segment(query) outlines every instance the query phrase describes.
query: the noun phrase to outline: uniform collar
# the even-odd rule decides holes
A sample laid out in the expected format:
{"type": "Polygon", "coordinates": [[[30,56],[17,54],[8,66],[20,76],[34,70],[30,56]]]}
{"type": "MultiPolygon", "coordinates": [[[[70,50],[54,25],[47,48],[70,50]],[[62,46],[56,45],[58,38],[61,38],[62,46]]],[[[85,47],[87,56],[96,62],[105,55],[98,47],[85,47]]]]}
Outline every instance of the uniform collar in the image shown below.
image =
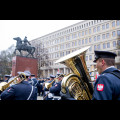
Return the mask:
{"type": "Polygon", "coordinates": [[[29,83],[28,81],[22,81],[22,83],[26,84],[30,84],[29,83]]]}
{"type": "Polygon", "coordinates": [[[114,66],[110,66],[112,67],[108,67],[104,72],[103,70],[102,74],[107,73],[113,72],[113,71],[117,70],[114,66]]]}

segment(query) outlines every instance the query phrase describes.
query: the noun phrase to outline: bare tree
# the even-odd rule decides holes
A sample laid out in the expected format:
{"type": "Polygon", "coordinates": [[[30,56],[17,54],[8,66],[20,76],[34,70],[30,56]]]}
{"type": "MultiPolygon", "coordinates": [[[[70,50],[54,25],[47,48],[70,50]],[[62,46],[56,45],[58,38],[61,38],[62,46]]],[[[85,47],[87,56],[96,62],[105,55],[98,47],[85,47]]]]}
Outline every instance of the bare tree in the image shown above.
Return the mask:
{"type": "Polygon", "coordinates": [[[12,45],[6,50],[0,51],[0,77],[2,77],[3,78],[5,74],[11,74],[12,67],[12,63],[13,53],[15,48],[14,45],[12,45]]]}
{"type": "Polygon", "coordinates": [[[50,68],[49,64],[50,66],[48,52],[47,48],[45,48],[43,44],[40,42],[39,44],[35,44],[37,45],[35,46],[36,50],[34,54],[34,57],[38,59],[38,77],[44,76],[43,75],[41,68],[42,67],[49,67],[50,68]]]}

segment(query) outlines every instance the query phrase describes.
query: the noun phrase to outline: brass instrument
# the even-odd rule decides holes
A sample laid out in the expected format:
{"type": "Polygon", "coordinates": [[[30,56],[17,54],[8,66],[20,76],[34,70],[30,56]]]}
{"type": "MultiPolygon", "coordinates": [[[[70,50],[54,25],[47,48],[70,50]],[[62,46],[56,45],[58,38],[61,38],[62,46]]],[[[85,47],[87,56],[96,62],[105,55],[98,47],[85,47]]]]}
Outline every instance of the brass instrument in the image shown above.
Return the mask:
{"type": "Polygon", "coordinates": [[[52,87],[53,82],[55,82],[57,78],[55,79],[50,83],[45,83],[45,86],[48,90],[51,86],[52,87]]]}
{"type": "Polygon", "coordinates": [[[14,83],[12,84],[17,84],[24,80],[25,78],[26,80],[26,75],[23,73],[22,73],[17,76],[12,80],[7,83],[8,82],[1,82],[0,85],[0,91],[3,91],[9,87],[10,85],[10,84],[14,83]],[[16,80],[20,77],[21,81],[16,80]]]}
{"type": "Polygon", "coordinates": [[[85,55],[86,51],[91,47],[90,46],[83,48],[72,53],[67,55],[67,56],[61,58],[54,63],[61,63],[65,65],[71,69],[73,73],[71,73],[65,76],[62,81],[61,84],[61,92],[66,93],[66,87],[68,87],[69,92],[71,96],[77,100],[90,100],[92,99],[93,89],[93,85],[90,83],[91,79],[89,73],[87,69],[85,58],[85,55]]]}

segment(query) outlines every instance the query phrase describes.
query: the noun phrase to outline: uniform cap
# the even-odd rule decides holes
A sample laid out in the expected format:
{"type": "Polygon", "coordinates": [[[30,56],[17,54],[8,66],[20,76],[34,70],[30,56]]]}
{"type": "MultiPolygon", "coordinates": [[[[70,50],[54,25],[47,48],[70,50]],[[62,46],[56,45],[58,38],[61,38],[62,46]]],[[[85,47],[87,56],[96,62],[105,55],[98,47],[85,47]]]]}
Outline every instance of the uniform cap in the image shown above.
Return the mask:
{"type": "Polygon", "coordinates": [[[95,53],[95,60],[92,62],[96,62],[99,58],[108,58],[115,59],[115,58],[117,55],[115,53],[107,51],[94,51],[95,53]]]}
{"type": "Polygon", "coordinates": [[[19,74],[23,73],[24,74],[27,76],[31,76],[31,72],[29,71],[25,71],[23,72],[16,72],[19,74]]]}
{"type": "Polygon", "coordinates": [[[55,78],[55,76],[54,75],[50,75],[50,78],[55,78]]]}
{"type": "Polygon", "coordinates": [[[10,76],[11,75],[6,75],[3,77],[5,77],[9,78],[10,76]]]}

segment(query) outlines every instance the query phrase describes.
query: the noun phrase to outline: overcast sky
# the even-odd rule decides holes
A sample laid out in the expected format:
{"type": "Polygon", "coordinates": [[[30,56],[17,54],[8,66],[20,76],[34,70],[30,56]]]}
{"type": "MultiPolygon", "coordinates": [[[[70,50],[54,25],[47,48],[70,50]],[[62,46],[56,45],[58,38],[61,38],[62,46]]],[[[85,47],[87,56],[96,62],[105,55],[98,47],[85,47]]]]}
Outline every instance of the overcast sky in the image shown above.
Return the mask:
{"type": "Polygon", "coordinates": [[[83,20],[0,20],[0,51],[3,50],[5,50],[13,44],[16,45],[16,41],[12,39],[15,37],[19,37],[23,40],[26,35],[29,41],[33,39],[37,38],[50,33],[58,30],[68,26],[72,25],[81,21],[83,20]]]}

